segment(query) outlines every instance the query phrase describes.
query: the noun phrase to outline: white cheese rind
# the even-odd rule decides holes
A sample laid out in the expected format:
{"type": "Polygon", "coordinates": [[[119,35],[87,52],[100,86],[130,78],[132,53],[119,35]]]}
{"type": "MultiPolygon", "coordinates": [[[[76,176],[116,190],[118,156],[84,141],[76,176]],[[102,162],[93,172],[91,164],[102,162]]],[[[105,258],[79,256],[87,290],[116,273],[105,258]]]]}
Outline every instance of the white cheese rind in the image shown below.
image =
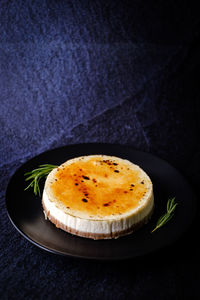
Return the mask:
{"type": "Polygon", "coordinates": [[[109,234],[124,231],[130,228],[134,225],[142,221],[147,216],[151,213],[154,203],[154,197],[152,191],[148,199],[142,208],[141,206],[134,211],[128,217],[121,215],[120,218],[107,220],[95,220],[79,218],[79,217],[68,214],[56,206],[54,202],[49,200],[44,189],[43,196],[43,202],[46,209],[45,215],[49,215],[49,219],[54,218],[68,227],[78,231],[86,233],[103,234],[109,234]]]}

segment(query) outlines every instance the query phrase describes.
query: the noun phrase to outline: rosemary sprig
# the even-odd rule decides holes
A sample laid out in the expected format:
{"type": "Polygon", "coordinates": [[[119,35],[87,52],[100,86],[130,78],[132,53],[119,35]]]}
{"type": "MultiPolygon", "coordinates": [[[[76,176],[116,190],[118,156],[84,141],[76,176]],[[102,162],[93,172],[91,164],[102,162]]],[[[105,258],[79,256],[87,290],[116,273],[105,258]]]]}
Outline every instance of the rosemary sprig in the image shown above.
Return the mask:
{"type": "Polygon", "coordinates": [[[38,194],[40,197],[40,190],[39,183],[42,178],[46,178],[51,171],[58,166],[49,164],[42,164],[44,165],[40,165],[39,168],[33,170],[24,174],[25,178],[26,177],[25,181],[27,181],[31,180],[30,184],[24,189],[26,190],[33,187],[34,194],[37,196],[38,194]]]}
{"type": "Polygon", "coordinates": [[[173,198],[168,199],[167,206],[167,212],[160,217],[157,222],[156,227],[150,232],[153,232],[164,225],[165,224],[173,217],[175,209],[178,204],[179,203],[175,203],[175,197],[173,198]]]}

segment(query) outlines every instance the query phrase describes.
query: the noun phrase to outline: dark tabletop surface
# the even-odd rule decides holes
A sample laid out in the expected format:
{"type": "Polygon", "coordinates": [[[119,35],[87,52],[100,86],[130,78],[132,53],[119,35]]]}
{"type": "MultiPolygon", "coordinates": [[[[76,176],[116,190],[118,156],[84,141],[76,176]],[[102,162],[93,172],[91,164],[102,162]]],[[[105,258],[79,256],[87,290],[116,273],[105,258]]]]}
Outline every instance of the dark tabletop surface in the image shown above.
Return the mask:
{"type": "Polygon", "coordinates": [[[199,213],[190,231],[176,244],[153,255],[139,259],[110,263],[97,262],[57,256],[46,252],[29,243],[14,228],[8,219],[5,204],[5,191],[10,178],[17,168],[29,159],[46,150],[69,144],[96,142],[116,143],[131,146],[136,149],[152,153],[166,160],[178,169],[188,179],[198,197],[200,162],[199,134],[200,130],[200,98],[199,81],[200,47],[199,12],[195,5],[186,1],[131,1],[90,1],[19,1],[0,1],[0,228],[1,232],[0,247],[0,299],[53,299],[57,296],[61,299],[154,299],[198,299],[199,283],[199,247],[196,240],[199,213]]]}

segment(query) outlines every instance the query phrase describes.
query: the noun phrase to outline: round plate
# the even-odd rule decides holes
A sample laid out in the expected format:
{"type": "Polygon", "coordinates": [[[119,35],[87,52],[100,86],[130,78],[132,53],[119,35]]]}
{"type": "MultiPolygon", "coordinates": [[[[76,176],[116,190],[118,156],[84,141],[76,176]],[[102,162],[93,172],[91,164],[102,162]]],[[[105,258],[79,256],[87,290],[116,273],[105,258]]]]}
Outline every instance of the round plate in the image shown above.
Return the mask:
{"type": "Polygon", "coordinates": [[[37,156],[27,162],[18,169],[12,177],[8,185],[6,195],[6,204],[9,218],[17,230],[27,239],[34,244],[45,250],[58,254],[84,258],[109,260],[131,258],[141,256],[150,253],[166,246],[177,240],[189,227],[193,220],[195,212],[195,197],[191,188],[180,173],[173,167],[161,159],[150,154],[134,150],[130,147],[110,144],[93,144],[79,144],[67,146],[48,151],[37,156]],[[121,157],[139,165],[150,177],[153,183],[155,202],[155,209],[152,217],[149,223],[130,235],[111,240],[93,240],[72,235],[57,228],[49,221],[45,220],[41,204],[41,198],[34,196],[32,190],[23,191],[27,184],[24,180],[24,173],[36,168],[41,164],[54,164],[59,165],[69,159],[84,155],[90,155],[92,154],[101,154],[121,157]],[[169,197],[175,197],[178,204],[176,208],[175,215],[167,224],[153,233],[151,233],[158,219],[166,210],[166,204],[169,197]]]}

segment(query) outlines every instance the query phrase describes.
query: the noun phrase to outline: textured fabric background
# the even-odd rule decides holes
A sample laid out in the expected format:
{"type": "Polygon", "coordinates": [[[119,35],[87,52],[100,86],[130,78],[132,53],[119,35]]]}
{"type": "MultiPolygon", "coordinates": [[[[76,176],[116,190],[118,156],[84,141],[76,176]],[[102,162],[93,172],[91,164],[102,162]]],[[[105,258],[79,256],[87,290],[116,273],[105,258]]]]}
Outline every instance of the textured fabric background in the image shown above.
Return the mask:
{"type": "Polygon", "coordinates": [[[197,266],[199,246],[195,243],[195,229],[178,245],[143,260],[126,262],[106,263],[90,262],[54,256],[35,247],[18,234],[9,221],[5,210],[5,190],[11,175],[25,161],[46,150],[68,144],[87,142],[100,142],[117,143],[130,145],[137,149],[153,153],[170,162],[182,172],[197,191],[199,186],[200,158],[199,140],[200,124],[200,98],[199,83],[200,47],[199,12],[195,5],[184,1],[122,1],[38,1],[0,1],[0,228],[1,232],[0,247],[0,299],[53,299],[57,296],[61,299],[148,299],[196,299],[199,281],[199,273],[197,266]]]}

